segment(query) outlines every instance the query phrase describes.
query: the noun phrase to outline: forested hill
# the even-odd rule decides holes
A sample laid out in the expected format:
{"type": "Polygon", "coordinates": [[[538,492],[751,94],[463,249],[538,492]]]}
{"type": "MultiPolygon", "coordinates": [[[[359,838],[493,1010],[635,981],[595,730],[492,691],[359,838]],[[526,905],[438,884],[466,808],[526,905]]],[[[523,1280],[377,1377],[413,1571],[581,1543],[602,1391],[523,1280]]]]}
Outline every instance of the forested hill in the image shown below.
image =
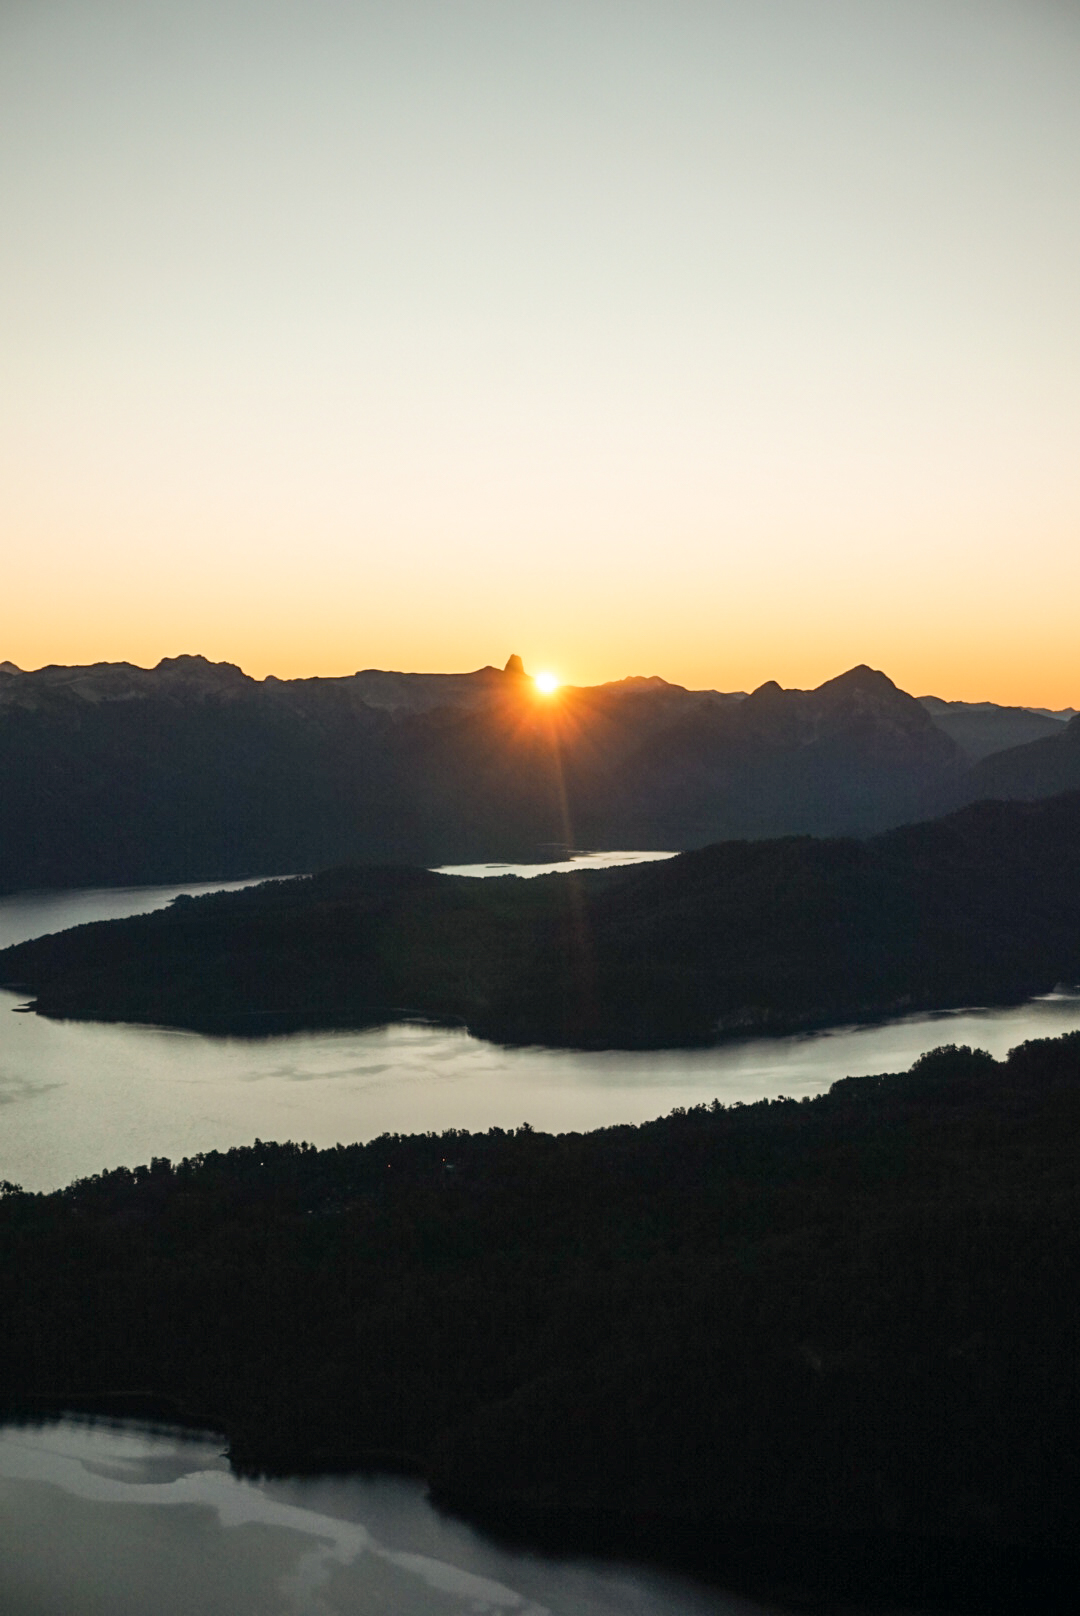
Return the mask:
{"type": "Polygon", "coordinates": [[[972,1050],[938,1050],[902,1076],[847,1079],[818,1099],[695,1109],[651,1124],[555,1138],[530,1131],[395,1136],[326,1151],[272,1144],[104,1173],[46,1197],[0,1187],[0,1270],[5,1275],[0,1384],[9,1411],[78,1407],[208,1418],[226,1431],[235,1465],[262,1470],[407,1464],[429,1476],[442,1500],[478,1519],[566,1546],[658,1555],[780,1599],[819,1599],[828,1610],[879,1594],[888,1607],[1071,1613],[1080,1565],[1078,1302],[1080,1291],[1080,1034],[1023,1046],[1002,1063],[972,1050]]]}
{"type": "Polygon", "coordinates": [[[664,862],[603,872],[479,881],[408,869],[350,869],[177,903],[156,914],[87,926],[0,952],[0,982],[22,986],[43,1014],[255,1031],[339,1021],[360,1024],[418,1014],[462,1021],[478,1034],[502,1041],[618,1047],[690,1044],[728,1032],[775,1031],[931,1008],[1015,1002],[1080,978],[1080,793],[1034,803],[981,803],[940,820],[904,827],[869,840],[800,838],[722,843],[664,862]]]}

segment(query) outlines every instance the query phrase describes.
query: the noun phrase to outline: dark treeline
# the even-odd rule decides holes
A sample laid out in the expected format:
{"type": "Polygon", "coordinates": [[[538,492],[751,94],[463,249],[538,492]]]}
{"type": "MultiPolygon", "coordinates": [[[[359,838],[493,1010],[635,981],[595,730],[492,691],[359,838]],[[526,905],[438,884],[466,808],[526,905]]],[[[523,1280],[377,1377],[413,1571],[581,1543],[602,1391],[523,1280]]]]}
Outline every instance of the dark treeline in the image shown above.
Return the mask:
{"type": "Polygon", "coordinates": [[[502,1041],[623,1047],[693,1044],[727,1032],[778,1031],[915,1010],[1014,1002],[1080,978],[1080,793],[1035,803],[982,803],[940,820],[909,826],[864,841],[802,838],[718,844],[665,862],[601,872],[479,881],[405,869],[355,869],[176,903],[160,913],[86,926],[0,952],[0,981],[24,986],[44,1014],[252,1031],[339,1021],[359,1024],[413,1013],[461,1020],[477,1033],[502,1041]]]}
{"type": "Polygon", "coordinates": [[[160,1410],[213,1421],[227,1433],[234,1464],[247,1471],[400,1464],[427,1474],[439,1499],[479,1521],[541,1541],[649,1554],[781,1596],[938,1600],[952,1608],[1054,1611],[1062,1580],[1076,1575],[1080,1519],[1078,1300],[1080,1293],[1080,1034],[1023,1045],[1000,1064],[981,1052],[945,1047],[901,1075],[843,1080],[819,1099],[697,1108],[645,1125],[554,1137],[528,1130],[395,1136],[332,1150],[273,1143],[100,1174],[52,1194],[0,1193],[0,1262],[5,1284],[0,1369],[8,1413],[78,1406],[160,1410]]]}

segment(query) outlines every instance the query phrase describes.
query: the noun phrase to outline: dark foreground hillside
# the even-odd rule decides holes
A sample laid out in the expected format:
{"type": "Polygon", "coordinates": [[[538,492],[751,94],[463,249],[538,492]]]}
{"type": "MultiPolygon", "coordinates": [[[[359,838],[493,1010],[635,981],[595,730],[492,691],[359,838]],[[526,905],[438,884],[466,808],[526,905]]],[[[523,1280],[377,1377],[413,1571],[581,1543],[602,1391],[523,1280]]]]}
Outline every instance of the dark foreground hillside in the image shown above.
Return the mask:
{"type": "Polygon", "coordinates": [[[531,1132],[394,1136],[332,1150],[268,1144],[103,1174],[51,1195],[0,1194],[0,1269],[5,1277],[0,1379],[8,1412],[72,1407],[169,1412],[218,1423],[237,1467],[273,1471],[369,1464],[418,1468],[451,1508],[529,1540],[657,1557],[783,1598],[868,1599],[960,1609],[1050,1612],[1073,1608],[1080,1536],[1080,1337],[1080,1035],[1024,1045],[999,1064],[979,1051],[939,1049],[903,1075],[843,1080],[814,1101],[702,1107],[643,1126],[556,1137],[531,1132]]]}
{"type": "Polygon", "coordinates": [[[1080,978],[1080,793],[1037,803],[981,803],[942,820],[908,826],[865,841],[802,838],[720,844],[664,862],[603,872],[479,881],[407,869],[355,869],[177,903],[156,914],[87,926],[0,952],[0,981],[24,986],[43,1014],[253,1031],[326,1023],[387,1021],[411,1014],[462,1020],[476,1033],[502,1041],[621,1047],[691,1044],[728,1032],[777,1031],[916,1010],[1014,1002],[1080,978]]]}

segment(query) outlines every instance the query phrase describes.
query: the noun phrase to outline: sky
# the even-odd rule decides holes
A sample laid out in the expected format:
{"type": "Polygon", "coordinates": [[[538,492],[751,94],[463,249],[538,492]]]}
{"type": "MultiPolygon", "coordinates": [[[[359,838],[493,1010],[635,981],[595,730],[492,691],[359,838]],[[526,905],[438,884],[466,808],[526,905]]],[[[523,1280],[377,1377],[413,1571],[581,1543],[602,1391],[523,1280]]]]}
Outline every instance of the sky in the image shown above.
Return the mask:
{"type": "Polygon", "coordinates": [[[0,655],[24,666],[196,653],[285,677],[377,667],[459,671],[519,655],[576,683],[650,673],[696,687],[810,686],[865,661],[917,695],[1080,706],[1080,0],[0,0],[0,655]]]}

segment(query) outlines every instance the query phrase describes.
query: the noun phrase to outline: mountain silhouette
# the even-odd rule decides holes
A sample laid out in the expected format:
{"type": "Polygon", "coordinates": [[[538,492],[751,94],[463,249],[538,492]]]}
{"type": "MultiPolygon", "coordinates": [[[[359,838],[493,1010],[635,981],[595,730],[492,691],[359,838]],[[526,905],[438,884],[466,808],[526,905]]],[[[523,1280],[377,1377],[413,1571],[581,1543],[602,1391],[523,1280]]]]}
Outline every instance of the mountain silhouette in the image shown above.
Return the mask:
{"type": "Polygon", "coordinates": [[[987,796],[1036,797],[1080,786],[1077,724],[1023,709],[914,699],[879,671],[861,664],[813,690],[785,689],[771,680],[751,693],[685,689],[653,674],[589,687],[565,686],[541,699],[516,652],[504,664],[458,674],[416,674],[368,668],[346,678],[254,679],[232,664],[190,655],[166,658],[151,670],[124,663],[0,672],[0,889],[164,882],[290,873],[348,862],[426,864],[549,857],[553,846],[684,850],[720,840],[798,835],[868,835],[987,796]],[[984,755],[993,742],[1031,735],[1034,743],[984,755]]]}
{"type": "Polygon", "coordinates": [[[955,740],[971,765],[994,753],[1060,734],[1067,720],[1066,716],[1014,706],[1003,706],[992,703],[967,703],[928,696],[919,698],[936,725],[955,740]]]}
{"type": "Polygon", "coordinates": [[[955,743],[935,726],[928,712],[881,673],[861,665],[811,691],[785,690],[771,680],[737,703],[699,706],[642,747],[621,781],[627,813],[636,816],[637,840],[648,846],[663,827],[676,847],[690,847],[718,839],[793,834],[864,834],[951,807],[964,761],[955,743]]]}
{"type": "Polygon", "coordinates": [[[749,694],[688,690],[655,677],[560,689],[555,698],[539,699],[518,658],[463,674],[410,674],[371,669],[336,679],[254,680],[233,664],[180,655],[145,670],[126,663],[46,668],[0,680],[0,890],[221,878],[293,872],[349,861],[435,863],[546,857],[552,845],[683,849],[721,839],[798,833],[865,834],[949,808],[958,798],[964,755],[920,704],[876,670],[858,667],[812,691],[784,690],[772,682],[749,694]]]}

